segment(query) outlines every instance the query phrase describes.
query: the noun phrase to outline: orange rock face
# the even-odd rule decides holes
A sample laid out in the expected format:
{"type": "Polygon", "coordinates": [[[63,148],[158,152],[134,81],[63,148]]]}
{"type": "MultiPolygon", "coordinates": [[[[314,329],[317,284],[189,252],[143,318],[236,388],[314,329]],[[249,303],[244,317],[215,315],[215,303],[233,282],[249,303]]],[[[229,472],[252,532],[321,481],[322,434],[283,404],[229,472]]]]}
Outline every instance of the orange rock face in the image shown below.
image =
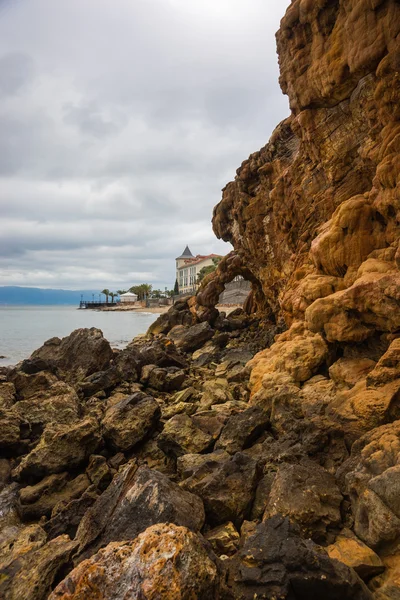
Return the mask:
{"type": "Polygon", "coordinates": [[[324,332],[330,341],[357,342],[369,338],[376,330],[393,332],[398,329],[399,276],[400,170],[400,55],[399,51],[400,5],[394,0],[311,0],[294,0],[283,19],[277,37],[282,89],[289,97],[292,114],[276,128],[269,143],[242,164],[234,181],[225,186],[222,200],[214,211],[213,226],[217,236],[232,243],[236,252],[263,292],[264,300],[274,314],[283,316],[289,325],[296,319],[306,320],[313,332],[324,332]]]}

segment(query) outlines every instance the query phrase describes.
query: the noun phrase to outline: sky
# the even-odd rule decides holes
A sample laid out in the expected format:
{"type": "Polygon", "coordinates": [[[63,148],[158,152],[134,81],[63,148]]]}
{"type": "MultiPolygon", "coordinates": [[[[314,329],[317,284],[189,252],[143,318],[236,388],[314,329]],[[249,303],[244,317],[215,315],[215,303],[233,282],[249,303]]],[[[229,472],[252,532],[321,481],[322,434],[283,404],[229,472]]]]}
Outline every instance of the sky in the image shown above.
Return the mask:
{"type": "Polygon", "coordinates": [[[288,102],[279,89],[275,34],[290,0],[46,0],[0,0],[0,284],[70,289],[125,288],[144,281],[156,288],[173,287],[175,280],[175,259],[188,244],[194,254],[225,254],[231,250],[230,245],[216,239],[211,226],[212,208],[221,200],[221,190],[234,176],[242,161],[265,144],[276,125],[289,114],[288,102]]]}

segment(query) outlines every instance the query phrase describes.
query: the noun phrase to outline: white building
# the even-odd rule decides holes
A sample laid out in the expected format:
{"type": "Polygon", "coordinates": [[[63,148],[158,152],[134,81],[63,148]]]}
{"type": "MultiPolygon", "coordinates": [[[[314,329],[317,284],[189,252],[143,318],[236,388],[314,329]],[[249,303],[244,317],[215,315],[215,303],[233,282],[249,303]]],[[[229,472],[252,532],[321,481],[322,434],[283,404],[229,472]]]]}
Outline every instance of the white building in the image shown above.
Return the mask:
{"type": "Polygon", "coordinates": [[[218,258],[222,258],[222,256],[214,254],[193,256],[188,246],[187,246],[180,256],[176,258],[176,278],[178,282],[179,290],[180,294],[197,292],[196,291],[198,287],[197,280],[198,275],[203,267],[211,266],[215,264],[213,259],[218,258]]]}
{"type": "Polygon", "coordinates": [[[123,303],[134,303],[138,300],[138,296],[135,294],[130,292],[126,292],[126,293],[120,295],[120,302],[123,303]]]}

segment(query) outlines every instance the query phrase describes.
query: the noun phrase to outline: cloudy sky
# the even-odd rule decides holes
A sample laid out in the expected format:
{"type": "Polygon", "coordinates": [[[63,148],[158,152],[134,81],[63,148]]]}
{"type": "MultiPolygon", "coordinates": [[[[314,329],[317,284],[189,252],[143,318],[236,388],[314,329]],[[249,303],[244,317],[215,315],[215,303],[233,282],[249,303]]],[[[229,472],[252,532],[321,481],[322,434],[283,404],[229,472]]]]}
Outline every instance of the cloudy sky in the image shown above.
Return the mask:
{"type": "Polygon", "coordinates": [[[289,114],[288,103],[279,88],[274,34],[290,0],[88,0],[0,0],[0,284],[62,288],[116,289],[147,281],[155,287],[173,287],[175,278],[174,261],[188,243],[193,253],[227,253],[231,247],[215,238],[211,226],[212,207],[220,200],[222,187],[234,177],[236,169],[249,154],[264,145],[277,123],[289,114]]]}

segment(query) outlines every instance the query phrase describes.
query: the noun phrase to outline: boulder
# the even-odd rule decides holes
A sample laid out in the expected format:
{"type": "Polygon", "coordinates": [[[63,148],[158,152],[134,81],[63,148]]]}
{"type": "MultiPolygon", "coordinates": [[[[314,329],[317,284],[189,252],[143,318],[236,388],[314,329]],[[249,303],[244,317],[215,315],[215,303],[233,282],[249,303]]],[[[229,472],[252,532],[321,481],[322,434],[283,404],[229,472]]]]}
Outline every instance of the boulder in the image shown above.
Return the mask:
{"type": "Polygon", "coordinates": [[[175,346],[185,352],[192,352],[196,350],[213,337],[215,331],[206,320],[205,321],[189,327],[185,327],[184,325],[178,325],[172,328],[168,334],[168,337],[174,342],[175,346]]]}
{"type": "Polygon", "coordinates": [[[138,467],[134,462],[130,462],[115,476],[112,482],[95,503],[86,513],[81,522],[77,532],[76,538],[79,542],[79,553],[85,552],[85,556],[89,556],[99,548],[113,541],[120,541],[126,539],[133,539],[148,527],[157,523],[167,522],[185,526],[194,531],[199,531],[204,524],[204,511],[203,504],[199,497],[182,489],[159,472],[150,470],[146,467],[138,467]]]}
{"type": "Polygon", "coordinates": [[[240,413],[229,418],[223,429],[220,437],[216,444],[215,449],[223,449],[232,454],[240,451],[251,445],[269,425],[269,419],[267,413],[255,406],[251,407],[240,413]]]}
{"type": "Polygon", "coordinates": [[[68,336],[61,339],[57,338],[52,338],[44,343],[42,347],[33,352],[30,359],[41,359],[47,361],[52,361],[56,368],[61,379],[73,384],[83,380],[90,375],[97,372],[106,370],[114,356],[109,342],[105,340],[101,331],[93,327],[89,329],[77,329],[68,336]]]}
{"type": "Polygon", "coordinates": [[[202,464],[198,468],[194,468],[193,473],[180,484],[183,488],[201,497],[204,503],[208,523],[215,526],[231,521],[238,527],[242,522],[249,515],[259,477],[258,466],[256,461],[242,453],[237,453],[225,460],[215,459],[212,455],[202,464]]]}
{"type": "Polygon", "coordinates": [[[195,424],[192,418],[185,414],[180,414],[173,417],[166,423],[162,432],[157,440],[159,446],[167,455],[171,455],[177,457],[190,453],[200,453],[208,451],[214,442],[213,436],[207,433],[195,424]]]}
{"type": "Polygon", "coordinates": [[[59,473],[79,467],[99,447],[101,440],[99,426],[96,420],[87,417],[74,425],[57,425],[51,424],[47,425],[37,446],[27,455],[23,457],[20,463],[13,472],[13,477],[20,481],[32,482],[53,473],[59,473]]]}
{"type": "Polygon", "coordinates": [[[253,600],[257,598],[289,600],[339,600],[372,600],[372,595],[355,571],[338,561],[330,559],[324,550],[310,540],[303,540],[299,535],[296,527],[290,524],[289,520],[278,515],[256,526],[254,534],[247,537],[243,547],[235,557],[225,563],[228,569],[229,577],[228,581],[234,598],[240,600],[253,600]]]}
{"type": "Polygon", "coordinates": [[[137,392],[127,397],[112,405],[107,409],[102,422],[104,429],[104,438],[114,450],[128,451],[134,447],[153,431],[159,420],[161,413],[158,403],[150,396],[142,392],[137,392]]]}
{"type": "Polygon", "coordinates": [[[61,582],[50,596],[48,600],[80,600],[84,598],[97,598],[106,600],[135,600],[141,598],[149,600],[161,599],[166,600],[210,600],[219,598],[220,573],[214,557],[201,537],[196,535],[188,529],[171,524],[157,524],[148,528],[133,541],[127,541],[111,544],[78,566],[61,582]]]}
{"type": "Polygon", "coordinates": [[[317,464],[310,461],[305,461],[301,464],[284,464],[279,467],[271,488],[263,520],[267,520],[277,514],[289,517],[291,521],[298,524],[301,533],[305,538],[310,538],[319,543],[325,540],[328,530],[341,522],[340,507],[343,498],[336,484],[334,477],[317,464]]]}
{"type": "Polygon", "coordinates": [[[27,398],[19,401],[14,405],[14,409],[21,419],[28,422],[33,433],[38,429],[42,430],[44,426],[50,423],[70,424],[78,420],[80,412],[79,400],[75,390],[69,385],[60,381],[56,381],[43,390],[30,393],[27,398]]]}

